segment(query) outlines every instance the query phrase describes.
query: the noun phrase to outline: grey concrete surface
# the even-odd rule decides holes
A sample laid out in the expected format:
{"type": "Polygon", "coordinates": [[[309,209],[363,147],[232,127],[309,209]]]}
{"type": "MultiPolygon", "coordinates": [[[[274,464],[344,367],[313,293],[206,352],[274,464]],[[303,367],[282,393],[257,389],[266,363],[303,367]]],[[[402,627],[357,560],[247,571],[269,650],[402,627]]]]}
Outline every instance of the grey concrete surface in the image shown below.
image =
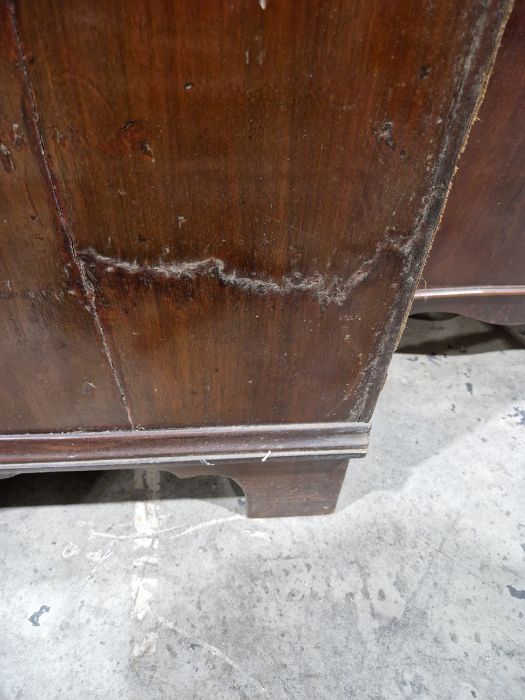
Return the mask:
{"type": "Polygon", "coordinates": [[[0,698],[151,698],[204,699],[269,698],[389,698],[520,699],[525,697],[524,639],[525,587],[525,353],[521,337],[465,319],[430,321],[414,319],[409,323],[374,416],[370,455],[351,463],[336,515],[301,519],[245,520],[241,492],[224,478],[181,481],[168,474],[128,472],[26,476],[0,482],[0,698]]]}

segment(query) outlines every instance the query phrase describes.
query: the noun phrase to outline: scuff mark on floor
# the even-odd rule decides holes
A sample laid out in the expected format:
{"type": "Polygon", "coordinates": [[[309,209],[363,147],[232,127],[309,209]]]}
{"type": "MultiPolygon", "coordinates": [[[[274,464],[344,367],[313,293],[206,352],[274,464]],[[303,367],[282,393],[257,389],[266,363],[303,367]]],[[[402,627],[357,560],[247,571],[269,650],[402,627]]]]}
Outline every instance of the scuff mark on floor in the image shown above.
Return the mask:
{"type": "Polygon", "coordinates": [[[66,559],[73,557],[79,554],[79,548],[75,543],[69,542],[64,548],[62,552],[62,556],[65,560],[66,559]]]}
{"type": "Polygon", "coordinates": [[[209,654],[217,658],[229,666],[234,670],[250,679],[257,687],[260,692],[265,696],[269,695],[267,689],[262,685],[260,681],[242,667],[217,647],[201,639],[195,637],[180,627],[160,616],[158,620],[161,625],[174,632],[180,637],[188,641],[192,649],[196,649],[200,648],[209,654]]]}
{"type": "Polygon", "coordinates": [[[154,631],[149,631],[141,642],[133,641],[132,656],[136,658],[155,654],[157,650],[158,633],[154,631]]]}
{"type": "MultiPolygon", "coordinates": [[[[118,534],[114,534],[110,532],[102,532],[91,529],[89,535],[89,539],[98,538],[112,539],[121,541],[124,540],[133,540],[142,539],[144,535],[136,532],[132,533],[118,534]]],[[[159,529],[150,534],[156,536],[182,528],[183,524],[159,529]]]]}
{"type": "Polygon", "coordinates": [[[187,528],[183,531],[169,538],[170,539],[176,539],[183,536],[187,535],[199,530],[221,524],[222,523],[240,519],[244,520],[244,516],[237,514],[232,516],[224,518],[218,518],[196,524],[187,528]]]}
{"type": "Polygon", "coordinates": [[[104,560],[108,559],[113,553],[113,549],[109,548],[105,553],[101,555],[93,568],[84,580],[76,587],[75,592],[80,593],[86,584],[92,579],[104,560]]]}

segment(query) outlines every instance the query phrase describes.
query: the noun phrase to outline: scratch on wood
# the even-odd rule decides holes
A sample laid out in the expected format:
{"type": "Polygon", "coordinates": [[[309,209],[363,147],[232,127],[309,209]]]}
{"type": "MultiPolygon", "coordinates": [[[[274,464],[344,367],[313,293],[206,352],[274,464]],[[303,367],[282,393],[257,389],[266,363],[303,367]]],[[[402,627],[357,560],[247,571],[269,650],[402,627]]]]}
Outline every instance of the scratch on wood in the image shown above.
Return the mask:
{"type": "Polygon", "coordinates": [[[9,148],[4,144],[0,142],[0,160],[5,171],[10,173],[15,171],[15,163],[11,152],[9,148]]]}
{"type": "Polygon", "coordinates": [[[15,148],[19,149],[24,146],[24,138],[23,133],[18,123],[13,123],[12,128],[12,141],[15,148]]]}
{"type": "Polygon", "coordinates": [[[109,365],[123,404],[131,428],[135,428],[124,388],[113,361],[97,309],[93,285],[88,280],[83,262],[78,258],[73,238],[66,220],[58,195],[58,190],[45,149],[44,140],[37,111],[36,102],[24,49],[19,32],[14,1],[10,0],[9,4],[13,35],[15,39],[31,109],[31,117],[38,143],[43,168],[61,227],[68,245],[71,257],[79,272],[81,282],[95,326],[100,337],[104,353],[109,365]]]}
{"type": "Polygon", "coordinates": [[[92,248],[78,251],[79,256],[83,261],[105,265],[108,272],[119,270],[131,275],[152,274],[169,279],[194,279],[200,277],[216,278],[222,285],[258,294],[275,294],[282,295],[294,292],[309,292],[323,306],[330,304],[341,305],[347,300],[354,289],[366,279],[382,254],[387,250],[396,250],[404,254],[408,251],[411,241],[401,234],[397,237],[387,233],[376,246],[375,252],[368,258],[346,279],[338,276],[327,279],[320,273],[306,276],[299,272],[283,277],[279,280],[240,276],[235,270],[227,271],[225,261],[213,257],[195,261],[166,263],[162,261],[149,265],[133,261],[128,261],[98,253],[92,248]]]}
{"type": "Polygon", "coordinates": [[[395,141],[393,137],[393,123],[390,121],[385,121],[377,128],[373,128],[372,131],[376,138],[377,143],[379,144],[383,142],[390,148],[393,149],[395,148],[395,141]]]}

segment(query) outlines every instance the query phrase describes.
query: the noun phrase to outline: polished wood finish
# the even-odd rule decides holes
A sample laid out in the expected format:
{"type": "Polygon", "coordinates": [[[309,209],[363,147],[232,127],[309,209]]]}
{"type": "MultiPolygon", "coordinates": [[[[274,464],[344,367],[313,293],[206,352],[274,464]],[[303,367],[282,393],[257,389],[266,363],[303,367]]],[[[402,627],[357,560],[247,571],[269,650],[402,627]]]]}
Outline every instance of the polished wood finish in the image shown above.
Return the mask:
{"type": "Polygon", "coordinates": [[[121,379],[134,426],[149,427],[369,420],[434,227],[508,6],[503,2],[340,1],[276,2],[173,2],[117,0],[107,3],[20,0],[15,6],[16,30],[33,96],[45,155],[56,184],[58,204],[95,303],[115,370],[121,379]]]}
{"type": "Polygon", "coordinates": [[[289,426],[234,426],[219,428],[81,433],[0,436],[0,479],[30,472],[100,469],[119,469],[133,467],[161,469],[185,478],[203,475],[223,475],[235,480],[245,492],[247,517],[273,517],[291,515],[314,515],[331,513],[335,508],[349,459],[364,456],[368,447],[369,426],[363,423],[346,423],[287,425],[289,426]]]}
{"type": "Polygon", "coordinates": [[[70,433],[54,434],[33,434],[0,436],[0,470],[27,471],[82,469],[122,468],[132,465],[160,465],[174,462],[195,463],[255,459],[260,472],[278,457],[322,457],[331,456],[356,457],[366,455],[370,426],[364,423],[345,423],[251,426],[235,426],[208,428],[70,433]]]}
{"type": "MultiPolygon", "coordinates": [[[[130,442],[115,459],[144,459],[141,430],[274,425],[288,437],[297,424],[357,421],[365,433],[443,205],[455,165],[487,78],[511,1],[351,0],[254,1],[120,0],[96,3],[85,0],[2,0],[2,69],[10,79],[8,107],[0,150],[3,197],[18,182],[3,240],[8,269],[16,265],[40,299],[47,282],[60,290],[65,303],[49,295],[35,306],[17,301],[0,307],[9,363],[0,387],[9,393],[10,411],[0,415],[0,434],[128,428],[130,442]],[[36,243],[30,219],[35,196],[41,197],[47,238],[41,249],[36,243]],[[42,367],[67,397],[32,391],[42,367]],[[28,165],[13,168],[19,150],[28,165]],[[17,326],[27,327],[27,336],[18,341],[17,326]],[[50,270],[44,281],[39,268],[50,270]]],[[[235,473],[257,495],[256,513],[272,512],[269,484],[281,483],[284,495],[277,511],[301,512],[302,495],[310,503],[317,488],[339,488],[342,461],[302,455],[303,461],[263,462],[259,455],[248,465],[236,451],[220,473],[235,473]]],[[[81,438],[92,446],[77,463],[92,466],[108,437],[81,438]]],[[[42,450],[52,452],[61,441],[50,435],[42,450]]],[[[31,440],[21,439],[14,449],[23,452],[31,440]]],[[[159,444],[152,440],[150,457],[155,460],[159,444]]]]}
{"type": "Polygon", "coordinates": [[[525,321],[525,285],[519,286],[506,285],[502,286],[487,286],[477,287],[433,288],[417,289],[412,306],[411,313],[448,312],[460,314],[472,317],[488,323],[508,325],[522,325],[525,321]]]}
{"type": "Polygon", "coordinates": [[[423,277],[416,295],[413,311],[449,311],[466,314],[489,322],[507,324],[524,324],[525,319],[525,131],[522,127],[525,122],[525,0],[517,0],[505,30],[495,66],[486,94],[459,165],[441,225],[423,272],[423,277]]]}
{"type": "Polygon", "coordinates": [[[73,258],[70,242],[58,216],[47,172],[41,157],[39,139],[35,126],[31,103],[7,4],[0,3],[0,22],[2,40],[0,47],[0,166],[0,280],[0,432],[72,430],[87,426],[93,429],[126,428],[129,423],[81,278],[80,271],[73,258]]]}

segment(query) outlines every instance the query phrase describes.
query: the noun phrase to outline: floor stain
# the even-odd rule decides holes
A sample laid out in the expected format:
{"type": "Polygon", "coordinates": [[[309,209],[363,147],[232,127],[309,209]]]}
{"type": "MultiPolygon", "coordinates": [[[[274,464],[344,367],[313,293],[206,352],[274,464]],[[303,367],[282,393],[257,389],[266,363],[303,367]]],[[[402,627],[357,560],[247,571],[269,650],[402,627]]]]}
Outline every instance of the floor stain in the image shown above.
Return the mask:
{"type": "Polygon", "coordinates": [[[511,585],[507,585],[507,587],[511,596],[516,598],[519,599],[525,599],[525,590],[520,590],[515,588],[511,585]]]}
{"type": "Polygon", "coordinates": [[[31,622],[33,626],[40,626],[40,625],[39,621],[41,616],[45,613],[50,611],[50,607],[46,605],[42,605],[38,611],[36,611],[28,618],[30,622],[31,622]]]}

